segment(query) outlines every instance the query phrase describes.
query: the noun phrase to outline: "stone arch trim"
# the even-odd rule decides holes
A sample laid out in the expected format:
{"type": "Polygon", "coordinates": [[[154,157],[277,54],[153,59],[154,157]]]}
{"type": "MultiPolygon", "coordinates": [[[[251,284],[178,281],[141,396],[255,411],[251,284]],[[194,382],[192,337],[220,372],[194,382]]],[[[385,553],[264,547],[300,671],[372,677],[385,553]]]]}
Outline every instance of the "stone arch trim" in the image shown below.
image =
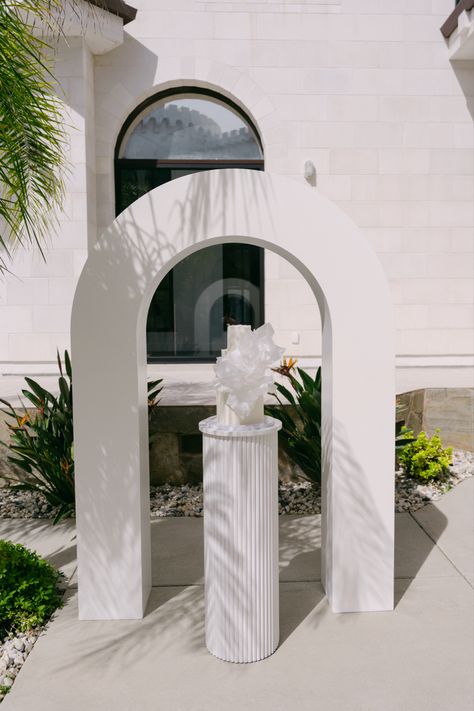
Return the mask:
{"type": "Polygon", "coordinates": [[[117,104],[117,122],[111,133],[111,140],[115,141],[117,137],[121,127],[135,107],[154,94],[165,90],[182,86],[198,86],[220,93],[234,102],[252,119],[261,132],[265,147],[265,129],[274,123],[276,110],[271,101],[263,91],[247,74],[236,68],[213,59],[191,57],[168,57],[159,61],[153,83],[146,89],[131,96],[127,93],[123,92],[117,104]]]}
{"type": "Polygon", "coordinates": [[[334,612],[392,609],[393,603],[393,520],[394,347],[390,292],[381,265],[355,225],[332,203],[308,187],[277,175],[245,170],[216,170],[180,178],[150,192],[126,209],[105,232],[90,255],[79,280],[72,314],[72,349],[75,383],[74,405],[80,617],[90,619],[142,617],[151,582],[148,498],[148,467],[145,328],[148,305],[161,278],[183,258],[205,246],[232,241],[245,242],[273,250],[290,261],[307,280],[319,303],[323,326],[323,582],[334,612]]]}
{"type": "MultiPolygon", "coordinates": [[[[166,90],[183,86],[194,86],[214,91],[229,99],[239,106],[249,117],[257,128],[263,145],[264,155],[278,146],[278,126],[281,125],[275,106],[261,88],[244,72],[217,60],[200,57],[175,57],[159,59],[154,75],[146,87],[138,91],[136,81],[130,84],[115,83],[110,91],[96,106],[96,122],[100,138],[96,146],[97,166],[109,166],[108,171],[98,170],[97,180],[102,195],[106,197],[106,203],[113,206],[114,198],[114,185],[113,162],[115,145],[122,126],[135,108],[149,97],[166,90]]],[[[107,225],[114,219],[113,207],[106,220],[107,225]]],[[[97,221],[105,227],[103,218],[97,221]]]]}

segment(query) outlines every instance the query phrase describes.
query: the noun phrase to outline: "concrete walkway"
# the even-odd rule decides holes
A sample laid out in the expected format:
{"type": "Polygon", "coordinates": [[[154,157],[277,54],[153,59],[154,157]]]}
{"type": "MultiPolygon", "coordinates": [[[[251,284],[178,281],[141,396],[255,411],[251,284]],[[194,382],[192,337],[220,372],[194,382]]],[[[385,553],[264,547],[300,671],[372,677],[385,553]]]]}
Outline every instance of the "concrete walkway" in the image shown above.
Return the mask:
{"type": "Polygon", "coordinates": [[[464,482],[438,502],[414,514],[397,514],[396,608],[394,612],[334,615],[329,609],[320,582],[320,517],[285,516],[280,519],[281,601],[281,645],[273,656],[253,665],[230,665],[211,656],[204,646],[202,524],[200,519],[162,519],[153,521],[153,589],[145,620],[112,622],[78,622],[73,527],[69,524],[53,528],[41,521],[0,521],[0,536],[32,546],[65,571],[70,581],[66,603],[34,648],[2,706],[2,711],[160,711],[402,711],[473,711],[472,604],[473,557],[472,516],[474,478],[464,482]]]}

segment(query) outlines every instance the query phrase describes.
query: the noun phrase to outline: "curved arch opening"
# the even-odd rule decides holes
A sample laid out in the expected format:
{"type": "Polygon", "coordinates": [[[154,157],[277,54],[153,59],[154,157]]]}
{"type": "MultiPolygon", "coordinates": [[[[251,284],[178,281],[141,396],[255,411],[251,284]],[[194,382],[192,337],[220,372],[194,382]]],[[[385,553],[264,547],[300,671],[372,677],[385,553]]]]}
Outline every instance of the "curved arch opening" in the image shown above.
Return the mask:
{"type": "Polygon", "coordinates": [[[390,293],[381,266],[355,225],[330,201],[295,182],[273,174],[235,170],[184,177],[146,196],[111,225],[90,255],[79,281],[73,306],[72,343],[76,385],[74,407],[80,613],[83,620],[142,617],[151,584],[150,535],[148,513],[148,459],[145,331],[149,304],[157,285],[178,262],[205,247],[240,242],[271,250],[289,260],[309,284],[319,304],[323,325],[323,458],[322,563],[324,586],[334,612],[392,609],[393,601],[393,454],[394,396],[393,339],[390,293]]]}
{"type": "MultiPolygon", "coordinates": [[[[193,255],[214,249],[215,246],[229,244],[246,245],[264,250],[269,255],[275,255],[296,274],[302,276],[315,298],[315,302],[321,318],[330,319],[329,307],[326,301],[322,288],[308,266],[299,260],[289,251],[262,238],[246,235],[227,236],[225,240],[221,238],[210,238],[202,242],[198,242],[190,246],[171,257],[165,268],[160,270],[152,284],[148,285],[142,304],[141,315],[141,321],[146,323],[153,298],[160,285],[176,267],[190,259],[193,255]]],[[[208,301],[210,296],[213,303],[219,298],[218,292],[220,285],[218,281],[210,284],[200,297],[199,301],[192,308],[194,314],[195,307],[200,313],[204,313],[204,306],[208,301]]],[[[245,288],[251,298],[244,297],[252,306],[255,302],[258,292],[252,282],[243,280],[245,288]]],[[[240,286],[239,280],[230,278],[225,280],[225,287],[240,286]]],[[[319,330],[320,323],[318,321],[316,330],[319,330]]],[[[320,351],[317,355],[321,355],[320,351]]]]}

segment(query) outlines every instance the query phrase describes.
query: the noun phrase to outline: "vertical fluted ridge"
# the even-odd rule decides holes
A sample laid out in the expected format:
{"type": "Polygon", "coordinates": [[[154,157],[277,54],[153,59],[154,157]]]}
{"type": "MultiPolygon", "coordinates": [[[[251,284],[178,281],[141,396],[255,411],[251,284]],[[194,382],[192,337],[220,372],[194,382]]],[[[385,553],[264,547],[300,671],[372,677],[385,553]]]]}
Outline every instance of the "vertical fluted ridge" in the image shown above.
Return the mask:
{"type": "Polygon", "coordinates": [[[240,662],[258,661],[274,652],[278,644],[279,634],[277,468],[277,431],[264,429],[251,436],[237,436],[204,434],[204,506],[206,613],[206,644],[212,654],[227,661],[240,662]]]}

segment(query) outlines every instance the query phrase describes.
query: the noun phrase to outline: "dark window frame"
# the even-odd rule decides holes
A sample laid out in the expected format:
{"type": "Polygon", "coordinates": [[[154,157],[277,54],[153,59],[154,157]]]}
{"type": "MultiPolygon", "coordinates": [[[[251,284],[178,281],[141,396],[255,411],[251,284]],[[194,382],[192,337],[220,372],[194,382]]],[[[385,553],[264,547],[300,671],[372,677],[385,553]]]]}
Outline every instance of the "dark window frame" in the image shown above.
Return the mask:
{"type": "Polygon", "coordinates": [[[121,168],[142,169],[171,169],[188,170],[197,169],[202,170],[242,168],[257,170],[264,170],[264,160],[176,160],[142,159],[136,159],[116,158],[114,162],[115,182],[115,215],[118,216],[127,206],[121,207],[121,199],[122,175],[121,168]]]}

